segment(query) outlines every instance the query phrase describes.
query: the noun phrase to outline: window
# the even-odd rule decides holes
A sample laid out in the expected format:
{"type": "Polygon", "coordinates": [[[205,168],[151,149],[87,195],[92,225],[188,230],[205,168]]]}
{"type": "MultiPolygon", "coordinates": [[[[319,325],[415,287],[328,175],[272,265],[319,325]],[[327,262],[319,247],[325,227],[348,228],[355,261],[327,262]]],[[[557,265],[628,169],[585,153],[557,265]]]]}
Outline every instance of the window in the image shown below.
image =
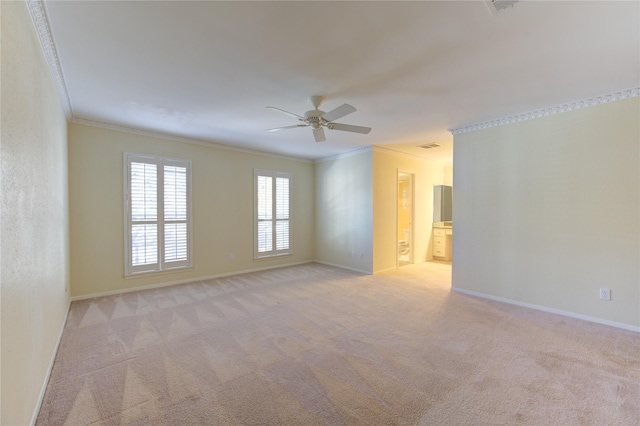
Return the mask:
{"type": "Polygon", "coordinates": [[[191,266],[191,161],[136,154],[125,153],[125,193],[126,245],[125,249],[126,259],[125,275],[149,272],[156,272],[191,266]]]}
{"type": "Polygon", "coordinates": [[[255,169],[254,173],[255,181],[255,251],[254,255],[255,259],[291,254],[290,231],[290,197],[291,173],[260,170],[255,169]]]}

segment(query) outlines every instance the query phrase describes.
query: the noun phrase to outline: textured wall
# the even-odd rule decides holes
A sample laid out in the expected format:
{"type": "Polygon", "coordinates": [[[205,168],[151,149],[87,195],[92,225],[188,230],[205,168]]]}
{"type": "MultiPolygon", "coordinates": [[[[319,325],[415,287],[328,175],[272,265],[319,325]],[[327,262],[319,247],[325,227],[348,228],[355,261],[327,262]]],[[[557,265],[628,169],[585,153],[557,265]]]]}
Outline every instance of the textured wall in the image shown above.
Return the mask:
{"type": "Polygon", "coordinates": [[[640,98],[630,99],[536,119],[457,135],[455,139],[454,164],[454,184],[453,287],[622,325],[640,328],[640,121],[640,98]],[[599,300],[600,287],[611,288],[611,301],[599,300]]]}
{"type": "Polygon", "coordinates": [[[398,235],[398,201],[397,174],[399,170],[414,174],[414,262],[419,263],[431,258],[430,241],[432,218],[433,185],[442,184],[445,177],[444,166],[385,150],[373,148],[316,164],[316,260],[365,272],[372,273],[396,267],[398,235]]]}
{"type": "Polygon", "coordinates": [[[184,143],[76,124],[70,124],[69,138],[70,215],[71,223],[71,288],[73,297],[125,290],[142,286],[162,284],[313,260],[313,232],[314,215],[313,184],[313,164],[309,163],[184,143]],[[187,271],[124,279],[124,151],[192,160],[193,257],[193,269],[187,271]],[[254,261],[253,236],[254,168],[292,172],[292,241],[293,255],[254,261]],[[234,254],[233,260],[229,260],[229,252],[234,254]]]}
{"type": "Polygon", "coordinates": [[[443,184],[445,185],[452,186],[453,184],[453,167],[451,166],[445,166],[444,169],[444,177],[443,184]]]}
{"type": "Polygon", "coordinates": [[[368,273],[373,273],[372,248],[373,244],[372,163],[372,150],[362,150],[364,151],[317,163],[315,167],[316,223],[316,260],[368,273]]]}
{"type": "Polygon", "coordinates": [[[69,276],[67,170],[67,123],[25,3],[1,1],[1,97],[1,153],[2,175],[1,216],[1,255],[2,411],[0,424],[23,425],[29,423],[37,406],[67,311],[69,276]]]}

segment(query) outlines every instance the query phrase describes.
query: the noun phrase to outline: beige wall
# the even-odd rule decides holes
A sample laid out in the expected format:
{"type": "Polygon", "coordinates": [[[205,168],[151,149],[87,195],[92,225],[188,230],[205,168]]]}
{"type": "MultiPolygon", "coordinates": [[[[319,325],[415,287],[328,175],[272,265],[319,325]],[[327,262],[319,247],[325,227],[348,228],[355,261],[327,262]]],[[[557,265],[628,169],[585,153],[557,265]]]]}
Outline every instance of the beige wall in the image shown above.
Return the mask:
{"type": "Polygon", "coordinates": [[[443,185],[452,186],[453,184],[453,166],[445,166],[444,169],[444,176],[443,185]]]}
{"type": "Polygon", "coordinates": [[[32,420],[47,378],[69,303],[68,288],[69,278],[67,164],[67,123],[53,80],[50,74],[25,3],[1,1],[0,6],[1,13],[1,141],[2,182],[1,199],[1,324],[2,345],[1,354],[1,425],[27,425],[32,420]]]}
{"type": "Polygon", "coordinates": [[[433,219],[433,186],[443,184],[445,179],[444,166],[438,164],[385,149],[376,147],[373,152],[373,271],[377,272],[396,267],[397,261],[397,226],[398,222],[397,201],[397,175],[398,171],[414,174],[414,259],[415,263],[423,262],[432,258],[431,232],[433,219]]]}
{"type": "Polygon", "coordinates": [[[309,163],[185,143],[76,124],[71,124],[69,134],[69,156],[71,243],[71,292],[74,297],[129,289],[144,286],[155,285],[314,260],[314,185],[313,164],[309,163]],[[124,180],[123,161],[124,152],[144,153],[192,160],[193,245],[194,267],[189,271],[128,279],[124,279],[124,218],[123,195],[124,180]],[[253,168],[293,172],[292,189],[292,256],[257,261],[253,260],[253,168]],[[229,261],[230,252],[235,257],[229,261]]]}
{"type": "Polygon", "coordinates": [[[373,218],[372,199],[372,149],[366,149],[315,164],[315,172],[316,221],[315,228],[316,245],[315,254],[318,261],[368,273],[372,273],[372,222],[373,218]]]}
{"type": "Polygon", "coordinates": [[[455,136],[454,167],[454,183],[453,288],[461,289],[625,326],[640,329],[640,120],[640,98],[630,99],[455,136]],[[600,287],[611,288],[611,301],[598,300],[600,287]]]}

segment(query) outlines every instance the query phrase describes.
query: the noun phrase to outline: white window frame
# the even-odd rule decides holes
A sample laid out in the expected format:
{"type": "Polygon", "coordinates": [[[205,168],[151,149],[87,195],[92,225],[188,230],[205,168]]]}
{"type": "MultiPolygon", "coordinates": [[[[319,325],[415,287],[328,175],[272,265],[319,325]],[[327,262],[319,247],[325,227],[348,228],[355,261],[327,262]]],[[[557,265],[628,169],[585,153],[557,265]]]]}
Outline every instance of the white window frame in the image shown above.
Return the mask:
{"type": "Polygon", "coordinates": [[[289,172],[285,172],[259,169],[254,169],[254,259],[256,260],[291,255],[292,251],[292,192],[293,174],[289,172]],[[258,178],[261,176],[272,177],[272,225],[272,250],[259,252],[259,231],[258,233],[260,219],[258,213],[258,178]],[[286,178],[289,180],[288,205],[289,209],[288,214],[288,219],[276,219],[276,213],[275,178],[286,178]],[[285,220],[288,222],[288,249],[276,250],[276,222],[285,220]]]}
{"type": "Polygon", "coordinates": [[[166,272],[172,272],[192,268],[192,205],[191,186],[192,164],[190,160],[172,158],[143,154],[124,152],[124,190],[125,238],[125,277],[129,277],[166,272]],[[131,163],[141,163],[157,165],[157,218],[155,222],[157,226],[157,262],[152,264],[138,265],[134,266],[132,258],[132,227],[135,223],[132,219],[131,202],[131,163]],[[164,215],[164,166],[184,167],[186,171],[186,203],[187,213],[186,217],[187,239],[187,251],[186,260],[176,261],[165,261],[165,241],[164,234],[165,224],[185,222],[181,220],[177,221],[165,220],[164,215]]]}

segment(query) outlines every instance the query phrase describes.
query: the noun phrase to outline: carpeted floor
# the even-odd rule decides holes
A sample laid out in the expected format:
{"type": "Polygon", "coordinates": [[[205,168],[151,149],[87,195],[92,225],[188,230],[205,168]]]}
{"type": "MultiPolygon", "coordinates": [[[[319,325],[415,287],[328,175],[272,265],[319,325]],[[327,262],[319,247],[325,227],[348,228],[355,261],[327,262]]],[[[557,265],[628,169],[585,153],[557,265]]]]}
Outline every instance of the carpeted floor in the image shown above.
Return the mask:
{"type": "Polygon", "coordinates": [[[483,424],[640,425],[640,334],[450,292],[450,265],[426,262],[370,277],[318,264],[311,264],[77,302],[73,302],[37,425],[148,425],[478,425],[483,424]]]}

